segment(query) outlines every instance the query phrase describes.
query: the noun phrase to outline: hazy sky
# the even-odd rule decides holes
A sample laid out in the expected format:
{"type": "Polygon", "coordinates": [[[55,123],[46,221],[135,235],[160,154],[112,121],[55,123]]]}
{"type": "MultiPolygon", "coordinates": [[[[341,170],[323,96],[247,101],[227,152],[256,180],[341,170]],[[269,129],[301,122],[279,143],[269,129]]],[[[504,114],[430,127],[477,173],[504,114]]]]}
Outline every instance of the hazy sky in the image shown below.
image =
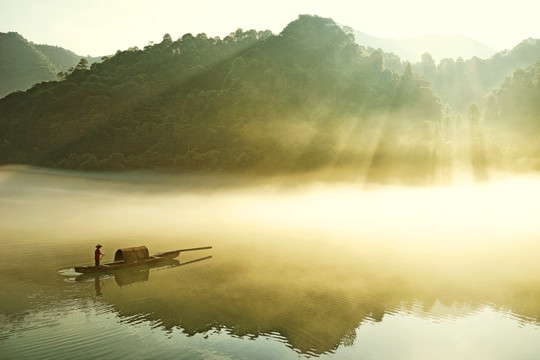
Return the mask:
{"type": "Polygon", "coordinates": [[[175,39],[186,33],[205,33],[210,36],[224,36],[240,27],[244,29],[271,30],[277,34],[300,14],[309,14],[332,18],[336,22],[377,37],[400,38],[431,34],[466,35],[498,50],[509,49],[528,37],[540,38],[540,23],[537,18],[540,11],[540,0],[495,1],[491,0],[457,0],[449,1],[427,0],[377,0],[373,1],[317,0],[278,0],[268,1],[246,0],[196,0],[192,1],[156,0],[90,0],[85,2],[70,0],[0,0],[0,32],[16,31],[33,43],[61,46],[82,55],[102,56],[134,46],[144,47],[151,41],[160,42],[164,34],[168,33],[175,39]]]}

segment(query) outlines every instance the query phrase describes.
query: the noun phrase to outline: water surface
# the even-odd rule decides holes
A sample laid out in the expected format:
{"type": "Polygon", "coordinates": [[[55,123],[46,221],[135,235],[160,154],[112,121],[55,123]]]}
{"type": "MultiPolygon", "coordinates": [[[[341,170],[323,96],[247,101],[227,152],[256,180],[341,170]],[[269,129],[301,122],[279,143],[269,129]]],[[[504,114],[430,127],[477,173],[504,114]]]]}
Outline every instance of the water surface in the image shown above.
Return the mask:
{"type": "Polygon", "coordinates": [[[316,358],[327,359],[537,359],[540,355],[540,227],[538,223],[540,180],[536,178],[502,178],[489,183],[424,188],[384,187],[367,188],[360,183],[317,183],[280,178],[272,180],[134,175],[84,175],[17,167],[0,168],[0,352],[5,359],[71,358],[276,359],[316,358]],[[101,276],[78,276],[72,266],[92,263],[93,248],[100,242],[108,260],[117,248],[144,245],[152,252],[211,245],[214,249],[182,254],[178,260],[161,267],[132,270],[101,276]]]}

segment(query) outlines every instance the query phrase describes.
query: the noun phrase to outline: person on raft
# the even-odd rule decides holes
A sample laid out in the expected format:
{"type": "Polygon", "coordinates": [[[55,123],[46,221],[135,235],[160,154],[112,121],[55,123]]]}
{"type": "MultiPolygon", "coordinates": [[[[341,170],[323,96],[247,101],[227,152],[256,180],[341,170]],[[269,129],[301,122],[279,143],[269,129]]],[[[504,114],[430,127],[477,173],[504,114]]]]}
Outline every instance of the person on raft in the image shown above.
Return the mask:
{"type": "Polygon", "coordinates": [[[101,249],[102,245],[98,244],[97,246],[96,244],[95,257],[95,267],[100,266],[100,261],[103,257],[106,254],[101,253],[101,249]]]}

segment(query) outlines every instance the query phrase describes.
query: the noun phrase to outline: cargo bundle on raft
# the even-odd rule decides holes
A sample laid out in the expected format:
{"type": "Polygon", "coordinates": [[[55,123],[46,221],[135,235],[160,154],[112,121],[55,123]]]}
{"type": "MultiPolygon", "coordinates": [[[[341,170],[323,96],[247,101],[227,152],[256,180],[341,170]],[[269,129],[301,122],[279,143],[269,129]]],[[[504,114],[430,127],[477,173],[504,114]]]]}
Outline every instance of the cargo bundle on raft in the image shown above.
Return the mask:
{"type": "Polygon", "coordinates": [[[135,247],[119,249],[115,252],[114,262],[107,263],[97,266],[75,266],[75,271],[79,273],[94,273],[105,272],[139,266],[145,265],[149,265],[173,259],[179,256],[181,252],[210,249],[212,248],[211,246],[185,249],[176,250],[158,253],[151,256],[149,256],[149,252],[146,246],[138,246],[140,247],[135,247]]]}

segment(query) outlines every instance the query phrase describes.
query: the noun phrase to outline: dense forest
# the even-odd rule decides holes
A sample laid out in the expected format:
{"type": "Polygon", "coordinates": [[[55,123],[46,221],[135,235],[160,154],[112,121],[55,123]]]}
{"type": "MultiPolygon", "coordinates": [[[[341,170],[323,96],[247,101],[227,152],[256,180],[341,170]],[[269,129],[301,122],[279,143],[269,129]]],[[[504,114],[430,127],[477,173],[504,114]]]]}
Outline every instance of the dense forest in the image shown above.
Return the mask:
{"type": "Polygon", "coordinates": [[[506,169],[525,171],[532,169],[540,171],[540,63],[540,58],[535,64],[525,69],[517,69],[512,76],[505,80],[501,87],[491,92],[487,98],[487,104],[484,111],[483,122],[485,128],[491,139],[492,147],[492,163],[497,164],[506,169]]]}
{"type": "MultiPolygon", "coordinates": [[[[25,92],[15,92],[0,100],[0,164],[17,163],[92,171],[135,169],[152,169],[168,171],[287,173],[328,169],[362,175],[375,181],[389,176],[425,181],[447,179],[456,168],[472,166],[476,177],[485,177],[488,163],[503,168],[515,156],[526,157],[527,166],[535,168],[534,159],[540,157],[540,150],[529,147],[525,152],[514,151],[516,137],[501,137],[498,132],[505,126],[516,134],[531,135],[521,124],[538,124],[538,74],[538,64],[510,76],[499,90],[492,91],[486,108],[471,102],[488,93],[523,56],[513,55],[517,50],[485,60],[443,60],[437,67],[427,53],[419,64],[404,63],[395,55],[357,45],[352,32],[337,25],[333,20],[303,14],[277,35],[268,31],[238,30],[223,38],[186,34],[175,41],[167,34],[160,43],[150,44],[143,49],[131,48],[92,64],[82,58],[74,68],[58,72],[57,79],[38,84],[25,92]],[[474,78],[469,76],[469,69],[478,69],[474,78]],[[491,161],[502,154],[506,160],[491,161]],[[495,73],[500,80],[494,80],[489,73],[495,73]],[[441,94],[442,101],[433,89],[441,94]]],[[[531,60],[538,44],[531,41],[522,44],[531,60]]]]}
{"type": "Polygon", "coordinates": [[[182,171],[250,170],[265,171],[295,171],[368,160],[371,142],[369,119],[387,120],[389,111],[399,115],[404,128],[424,127],[424,120],[437,121],[440,117],[440,104],[427,82],[414,75],[409,67],[401,74],[384,67],[380,52],[369,53],[355,43],[353,35],[346,33],[331,20],[313,16],[301,16],[278,35],[264,32],[238,30],[223,39],[187,34],[174,41],[166,34],[161,43],[123,51],[90,66],[83,60],[60,80],[38,84],[25,93],[13,93],[0,101],[2,138],[0,158],[3,163],[20,163],[90,170],[109,170],[151,168],[182,171]]]}

